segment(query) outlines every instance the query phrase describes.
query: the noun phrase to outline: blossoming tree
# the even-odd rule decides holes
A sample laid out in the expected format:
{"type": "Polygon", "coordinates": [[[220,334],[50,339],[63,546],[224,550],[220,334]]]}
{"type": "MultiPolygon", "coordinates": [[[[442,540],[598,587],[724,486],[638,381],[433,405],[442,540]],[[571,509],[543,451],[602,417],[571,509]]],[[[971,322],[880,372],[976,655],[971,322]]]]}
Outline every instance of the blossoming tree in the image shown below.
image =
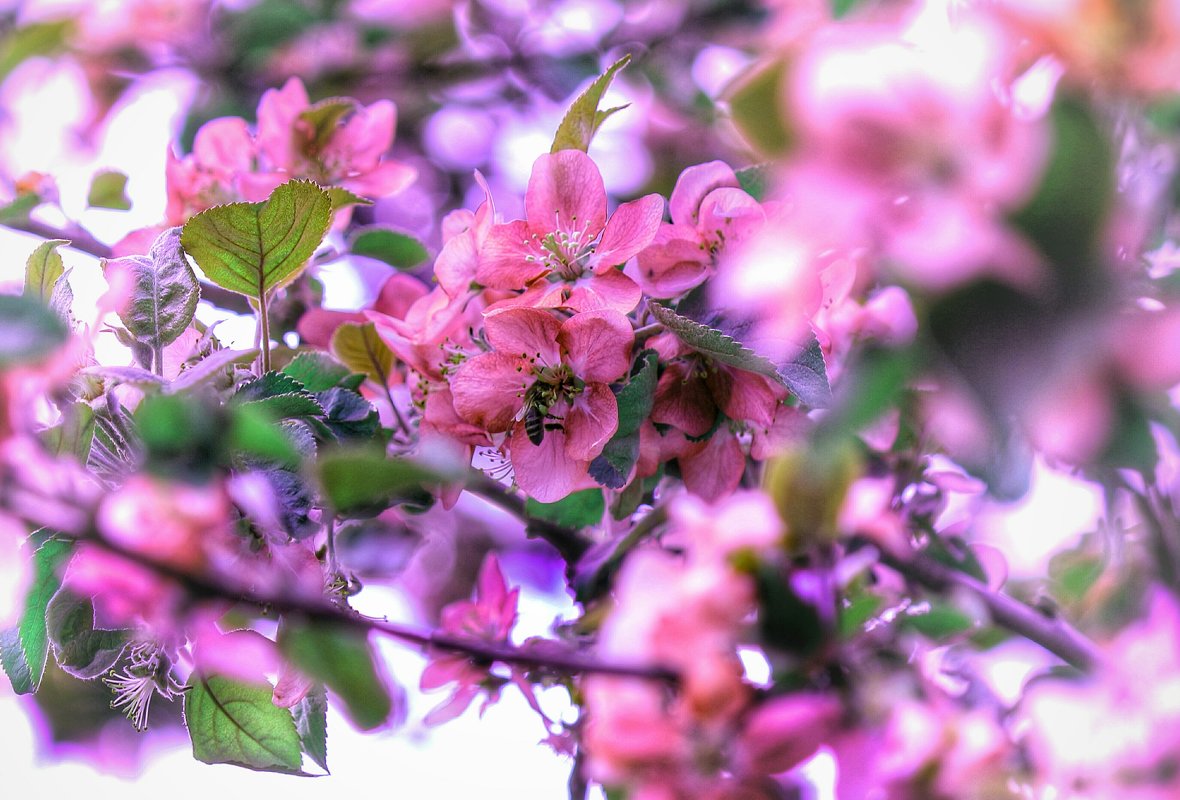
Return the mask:
{"type": "MultiPolygon", "coordinates": [[[[196,760],[303,776],[328,771],[327,705],[363,732],[400,724],[407,683],[446,695],[424,721],[438,726],[510,692],[522,696],[571,770],[570,795],[641,799],[807,797],[809,760],[834,759],[837,798],[1168,798],[1180,791],[1180,449],[1180,326],[1174,236],[1180,14],[1172,3],[951,1],[587,4],[590,28],[572,26],[565,8],[497,3],[212,3],[201,0],[129,0],[88,5],[74,18],[20,8],[0,49],[0,77],[16,83],[30,62],[64,59],[85,74],[99,121],[130,83],[179,64],[241,116],[218,114],[207,97],[191,108],[188,143],[167,152],[159,222],[107,243],[63,215],[55,177],[8,163],[0,225],[41,238],[8,260],[24,265],[23,282],[0,295],[0,663],[15,693],[33,695],[45,712],[99,697],[97,717],[151,735],[159,710],[180,707],[196,760]],[[988,539],[985,515],[1029,492],[1030,474],[1047,468],[1074,476],[1101,500],[1100,522],[1029,572],[988,539]],[[465,157],[451,113],[497,125],[561,98],[545,150],[465,157]],[[539,588],[509,581],[503,563],[527,557],[558,578],[575,613],[539,638],[515,633],[521,596],[539,588]],[[324,268],[383,264],[362,308],[324,307],[324,268]],[[621,163],[646,174],[618,193],[597,144],[630,114],[650,125],[621,163]],[[99,257],[106,290],[93,306],[75,302],[63,250],[99,257]],[[1000,692],[987,667],[992,653],[1021,640],[1035,653],[1016,692],[1000,692]],[[396,586],[417,601],[418,619],[399,621],[357,607],[379,586],[396,586]],[[421,675],[393,674],[373,643],[382,637],[425,653],[421,675]],[[253,320],[253,347],[224,338],[210,313],[253,320]],[[419,557],[443,541],[454,551],[445,571],[419,557]],[[514,194],[504,162],[528,177],[514,194]],[[621,88],[644,103],[610,107],[621,88]]],[[[103,171],[91,184],[89,205],[126,209],[125,176],[103,171]]],[[[98,727],[52,733],[86,740],[98,727]]]]}

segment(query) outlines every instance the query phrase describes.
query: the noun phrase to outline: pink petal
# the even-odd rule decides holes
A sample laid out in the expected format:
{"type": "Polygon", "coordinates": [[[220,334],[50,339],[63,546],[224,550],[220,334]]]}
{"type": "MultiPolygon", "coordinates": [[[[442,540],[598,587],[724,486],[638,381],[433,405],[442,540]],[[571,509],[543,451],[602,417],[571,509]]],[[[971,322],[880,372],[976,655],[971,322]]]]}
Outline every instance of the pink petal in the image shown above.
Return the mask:
{"type": "Polygon", "coordinates": [[[435,726],[450,721],[465,712],[480,691],[478,685],[465,685],[460,687],[450,699],[428,713],[422,720],[428,726],[435,726]]]}
{"type": "Polygon", "coordinates": [[[419,685],[420,689],[428,691],[442,687],[452,683],[461,682],[469,678],[472,671],[470,662],[464,657],[455,655],[446,655],[438,657],[427,665],[422,672],[419,685]]]}
{"type": "Polygon", "coordinates": [[[479,355],[463,363],[456,371],[451,381],[455,410],[464,419],[492,432],[507,431],[513,424],[515,416],[522,406],[524,394],[533,379],[528,371],[529,364],[517,356],[496,352],[479,355]]]}
{"type": "Polygon", "coordinates": [[[746,460],[736,437],[726,429],[717,431],[707,442],[699,444],[680,456],[679,461],[682,478],[688,490],[710,502],[724,498],[737,489],[744,471],[746,460]]]}
{"type": "Polygon", "coordinates": [[[569,291],[563,306],[579,311],[589,311],[603,309],[611,309],[624,315],[634,309],[642,298],[642,290],[634,281],[619,270],[611,269],[601,274],[593,275],[587,280],[583,276],[569,291]]]}
{"type": "Polygon", "coordinates": [[[766,216],[760,204],[742,190],[733,188],[721,188],[713,191],[705,197],[700,209],[698,229],[702,235],[711,241],[729,244],[748,238],[765,224],[766,216]]]}
{"type": "Polygon", "coordinates": [[[508,595],[507,585],[497,558],[494,552],[489,552],[485,558],[480,571],[477,582],[477,592],[478,602],[481,607],[498,608],[502,606],[508,595]]]}
{"type": "Polygon", "coordinates": [[[672,425],[690,436],[702,436],[712,427],[716,417],[716,407],[704,381],[688,372],[688,368],[683,363],[675,362],[668,366],[658,382],[651,415],[652,421],[661,424],[672,425]]]}
{"type": "Polygon", "coordinates": [[[296,169],[300,156],[295,147],[294,125],[298,117],[310,104],[306,89],[298,78],[292,76],[280,90],[266,90],[260,100],[257,112],[258,150],[269,162],[270,167],[292,171],[296,169]]]}
{"type": "Polygon", "coordinates": [[[663,199],[658,195],[652,194],[619,206],[608,221],[592,261],[595,271],[600,272],[625,262],[647,247],[652,241],[660,227],[663,216],[663,199]]]}
{"type": "Polygon", "coordinates": [[[292,178],[291,174],[284,172],[248,172],[237,175],[236,184],[239,192],[244,200],[250,202],[264,202],[276,188],[292,178]]]}
{"type": "Polygon", "coordinates": [[[528,284],[549,272],[542,259],[540,250],[533,240],[527,223],[520,219],[509,223],[493,226],[479,251],[476,279],[481,284],[492,288],[516,290],[522,289],[528,284]]]}
{"type": "Polygon", "coordinates": [[[623,377],[630,367],[631,350],[634,339],[633,327],[624,315],[611,309],[578,313],[560,325],[560,332],[557,338],[566,354],[566,360],[574,369],[577,376],[587,382],[609,383],[623,377]]]}
{"type": "Polygon", "coordinates": [[[717,365],[707,376],[706,381],[714,400],[727,416],[734,420],[747,421],[764,428],[771,427],[779,400],[786,396],[786,391],[776,392],[766,378],[746,371],[717,365]]]}
{"type": "Polygon", "coordinates": [[[559,333],[563,327],[554,315],[547,311],[528,308],[510,308],[488,314],[485,318],[485,330],[488,342],[500,353],[508,354],[517,359],[535,360],[542,366],[556,366],[560,361],[557,344],[559,333]]]}
{"type": "Polygon", "coordinates": [[[660,299],[675,297],[702,283],[712,272],[713,256],[695,229],[677,225],[664,225],[657,234],[652,244],[637,255],[638,273],[644,289],[652,296],[660,299]]]}
{"type": "Polygon", "coordinates": [[[618,429],[618,405],[614,394],[605,383],[588,383],[583,392],[573,403],[564,420],[566,439],[566,453],[572,460],[589,461],[598,456],[606,443],[618,429]]]}
{"type": "Polygon", "coordinates": [[[526,193],[525,204],[529,228],[535,233],[543,236],[556,231],[584,231],[586,241],[596,238],[606,224],[607,199],[602,178],[596,165],[586,153],[576,150],[563,150],[556,153],[542,155],[535,161],[526,193]]]}
{"type": "Polygon", "coordinates": [[[411,275],[396,273],[386,280],[372,306],[373,310],[397,318],[404,318],[414,304],[429,293],[428,287],[420,280],[411,275]]]}
{"type": "Polygon", "coordinates": [[[239,117],[225,117],[211,120],[203,125],[196,134],[193,145],[193,156],[197,163],[204,168],[223,173],[246,172],[251,171],[254,154],[254,145],[245,120],[239,117]]]}
{"type": "Polygon", "coordinates": [[[593,485],[588,473],[588,462],[573,460],[566,455],[566,437],[562,430],[547,431],[540,446],[534,445],[528,438],[523,425],[517,425],[510,439],[511,456],[517,485],[529,496],[540,502],[547,503],[561,500],[572,492],[593,485]]]}
{"type": "Polygon", "coordinates": [[[439,283],[447,294],[453,297],[467,292],[473,282],[477,280],[477,271],[479,264],[479,250],[474,233],[470,230],[465,230],[446,241],[436,259],[434,266],[434,273],[439,283]]]}
{"type": "Polygon", "coordinates": [[[702,201],[709,192],[721,187],[739,187],[740,185],[732,168],[720,161],[713,161],[689,167],[683,171],[677,181],[670,198],[670,213],[673,222],[680,225],[695,226],[698,220],[698,212],[702,201]]]}
{"type": "Polygon", "coordinates": [[[346,163],[360,170],[371,169],[390,148],[394,138],[396,123],[396,107],[392,101],[380,100],[365,108],[359,109],[348,118],[346,122],[333,133],[324,149],[323,160],[330,163],[334,161],[346,163]]]}
{"type": "Polygon", "coordinates": [[[313,308],[308,310],[300,317],[296,327],[301,342],[323,349],[328,349],[333,334],[340,325],[348,322],[362,324],[367,321],[365,315],[359,312],[349,312],[330,310],[319,308],[313,308]]]}
{"type": "Polygon", "coordinates": [[[341,186],[365,198],[377,199],[392,196],[402,191],[412,184],[417,177],[417,169],[402,162],[390,160],[382,162],[370,170],[341,180],[341,186]]]}

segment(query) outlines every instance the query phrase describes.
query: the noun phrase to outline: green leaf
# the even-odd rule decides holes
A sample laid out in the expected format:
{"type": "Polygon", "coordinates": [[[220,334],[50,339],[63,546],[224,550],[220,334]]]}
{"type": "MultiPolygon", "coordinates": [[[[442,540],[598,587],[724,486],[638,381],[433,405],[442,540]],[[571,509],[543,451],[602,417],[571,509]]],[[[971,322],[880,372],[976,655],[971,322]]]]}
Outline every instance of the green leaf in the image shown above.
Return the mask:
{"type": "Polygon", "coordinates": [[[89,207],[117,210],[130,210],[131,202],[126,194],[126,186],[128,178],[125,174],[117,171],[104,171],[96,174],[93,179],[89,190],[87,203],[89,207]]]}
{"type": "Polygon", "coordinates": [[[846,370],[847,379],[842,382],[842,388],[836,406],[821,425],[820,434],[838,437],[857,433],[875,421],[889,409],[895,406],[917,366],[918,357],[910,350],[867,349],[851,369],[846,370]]]}
{"type": "Polygon", "coordinates": [[[332,203],[328,194],[311,181],[291,181],[276,188],[265,202],[257,203],[236,203],[214,207],[194,216],[183,226],[182,241],[183,249],[192,256],[210,281],[228,290],[256,299],[264,298],[298,276],[323,239],[331,217],[332,203]]]}
{"type": "Polygon", "coordinates": [[[64,343],[67,337],[67,330],[61,319],[39,300],[26,296],[0,295],[0,370],[16,364],[38,361],[64,343]]]}
{"type": "Polygon", "coordinates": [[[69,454],[75,456],[81,463],[86,464],[95,430],[95,414],[90,405],[84,402],[76,402],[62,408],[62,421],[42,432],[41,439],[49,451],[59,456],[69,454]]]}
{"type": "Polygon", "coordinates": [[[228,435],[230,446],[236,456],[293,469],[300,464],[299,453],[291,439],[279,426],[274,424],[270,415],[253,402],[233,407],[228,435]]]}
{"type": "Polygon", "coordinates": [[[192,322],[201,295],[197,279],[180,246],[181,228],[173,227],[161,233],[151,247],[147,256],[129,256],[104,262],[104,272],[114,269],[128,270],[133,280],[130,303],[118,314],[127,330],[138,341],[159,353],[160,349],[176,340],[192,322]]]}
{"type": "Polygon", "coordinates": [[[737,170],[735,174],[739,182],[740,188],[756,200],[760,202],[765,199],[773,174],[772,164],[764,163],[737,170]]]}
{"type": "Polygon", "coordinates": [[[658,353],[649,349],[640,353],[630,380],[616,395],[619,416],[618,429],[605,446],[602,453],[591,462],[589,472],[592,478],[601,485],[616,489],[624,487],[639,456],[640,444],[638,430],[651,411],[658,377],[658,353]]]}
{"type": "Polygon", "coordinates": [[[371,730],[385,723],[393,709],[391,696],[374,663],[374,654],[366,636],[360,633],[327,623],[308,623],[282,628],[277,643],[285,656],[305,674],[326,684],[344,703],[347,716],[361,730],[371,730]]]}
{"type": "Polygon", "coordinates": [[[333,186],[326,189],[332,204],[332,210],[334,212],[350,205],[364,205],[369,206],[373,205],[373,201],[358,195],[342,187],[333,186]]]}
{"type": "Polygon", "coordinates": [[[373,323],[356,324],[347,322],[340,325],[333,334],[330,343],[330,350],[342,363],[355,372],[364,374],[379,386],[385,386],[392,371],[394,356],[392,352],[379,335],[373,323]]]}
{"type": "Polygon", "coordinates": [[[93,605],[90,599],[78,596],[61,587],[49,600],[45,613],[46,632],[53,645],[57,663],[66,672],[78,678],[86,680],[98,678],[115,665],[128,641],[128,631],[96,629],[93,605]]]}
{"type": "Polygon", "coordinates": [[[249,405],[264,412],[274,420],[294,418],[322,416],[325,410],[306,389],[302,383],[286,373],[272,371],[243,385],[234,395],[234,402],[249,405]]]}
{"type": "Polygon", "coordinates": [[[681,315],[665,306],[653,302],[649,307],[650,312],[666,329],[691,348],[717,362],[765,376],[786,386],[805,404],[813,408],[825,408],[830,404],[831,392],[822,355],[817,341],[812,334],[807,343],[791,359],[778,364],[750,349],[728,334],[681,315]]]}
{"type": "Polygon", "coordinates": [[[0,40],[0,81],[4,80],[21,63],[31,57],[54,54],[65,48],[68,38],[74,27],[74,20],[66,19],[31,23],[6,33],[0,40]]]}
{"type": "Polygon", "coordinates": [[[934,602],[927,612],[915,614],[905,613],[899,620],[903,626],[911,628],[931,639],[938,641],[950,638],[965,633],[975,627],[975,620],[969,615],[948,603],[934,602]]]}
{"type": "Polygon", "coordinates": [[[4,206],[0,207],[0,222],[5,222],[27,218],[30,212],[41,204],[45,200],[38,193],[30,191],[19,192],[11,202],[4,206]]]}
{"type": "Polygon", "coordinates": [[[433,484],[454,476],[441,475],[434,470],[404,458],[390,459],[380,452],[367,449],[355,450],[343,450],[322,455],[317,461],[320,483],[327,500],[337,512],[346,515],[384,510],[402,493],[419,491],[424,484],[433,484]]]}
{"type": "Polygon", "coordinates": [[[257,770],[292,773],[300,772],[302,764],[300,740],[291,712],[272,703],[272,687],[268,684],[247,684],[219,676],[194,673],[190,680],[192,685],[185,695],[184,714],[192,745],[194,758],[206,764],[232,764],[257,770]]]}
{"type": "Polygon", "coordinates": [[[305,151],[318,152],[327,144],[343,119],[356,111],[357,103],[354,99],[345,97],[332,97],[314,103],[299,114],[295,126],[302,140],[305,151]]]}
{"type": "Polygon", "coordinates": [[[326,772],[330,772],[327,763],[327,695],[323,684],[316,684],[299,703],[291,709],[303,751],[309,758],[326,772]]]}
{"type": "Polygon", "coordinates": [[[842,19],[855,9],[860,6],[865,4],[865,0],[831,0],[832,15],[834,19],[842,19]]]}
{"type": "Polygon", "coordinates": [[[602,490],[597,489],[589,489],[572,493],[558,502],[550,503],[542,503],[530,498],[526,502],[526,514],[530,517],[548,521],[564,527],[573,528],[581,528],[598,524],[602,519],[605,509],[605,503],[602,490]]]}
{"type": "Polygon", "coordinates": [[[299,381],[309,393],[320,392],[337,386],[352,374],[351,370],[324,353],[308,351],[300,353],[283,367],[281,371],[299,381]]]}
{"type": "Polygon", "coordinates": [[[384,227],[368,227],[358,231],[351,239],[350,250],[352,254],[377,259],[400,270],[412,269],[429,259],[429,252],[419,240],[409,235],[384,227]]]}
{"type": "Polygon", "coordinates": [[[868,621],[874,617],[884,604],[883,598],[875,594],[865,593],[852,599],[847,607],[842,607],[839,612],[839,625],[840,633],[843,638],[852,638],[861,632],[868,621]]]}
{"type": "Polygon", "coordinates": [[[314,397],[324,410],[321,422],[333,438],[341,441],[370,439],[376,436],[381,430],[379,414],[374,406],[357,392],[340,386],[315,394],[314,397]]]}
{"type": "Polygon", "coordinates": [[[793,144],[793,135],[783,119],[780,109],[780,101],[786,69],[786,65],[783,60],[777,59],[755,66],[737,81],[725,94],[732,119],[741,134],[755,149],[767,156],[778,156],[787,152],[793,144]]]}
{"type": "Polygon", "coordinates": [[[52,296],[56,284],[63,276],[65,271],[62,257],[57,251],[59,247],[70,244],[70,240],[60,239],[52,239],[41,242],[26,260],[24,295],[37,299],[48,305],[52,296]]]}
{"type": "Polygon", "coordinates": [[[16,626],[0,632],[0,662],[17,695],[37,692],[47,663],[49,642],[46,619],[46,612],[50,600],[61,586],[61,571],[73,551],[72,542],[49,539],[41,544],[33,554],[34,575],[32,583],[24,600],[24,609],[16,626]]]}
{"type": "Polygon", "coordinates": [[[628,65],[631,59],[631,55],[625,55],[613,64],[574,100],[558,126],[550,152],[555,153],[565,149],[573,149],[587,151],[594,135],[606,119],[626,106],[622,106],[600,111],[598,107],[603,95],[618,72],[628,65]]]}

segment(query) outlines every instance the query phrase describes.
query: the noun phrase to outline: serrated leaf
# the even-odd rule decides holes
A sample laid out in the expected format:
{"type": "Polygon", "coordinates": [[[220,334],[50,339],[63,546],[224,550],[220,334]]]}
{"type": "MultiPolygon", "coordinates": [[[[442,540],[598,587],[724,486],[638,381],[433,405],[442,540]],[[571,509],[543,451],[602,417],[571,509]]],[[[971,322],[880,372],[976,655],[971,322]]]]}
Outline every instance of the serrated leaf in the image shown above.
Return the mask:
{"type": "Polygon", "coordinates": [[[375,656],[365,634],[324,623],[307,623],[282,628],[278,640],[279,647],[286,657],[305,674],[324,683],[344,702],[346,715],[361,730],[370,730],[379,727],[387,721],[393,709],[392,699],[374,661],[375,656]]]}
{"type": "Polygon", "coordinates": [[[219,676],[194,673],[190,679],[191,685],[185,696],[184,714],[192,745],[194,758],[206,764],[232,764],[257,770],[292,773],[299,773],[302,765],[300,740],[291,712],[272,703],[272,686],[266,683],[246,684],[219,676]]]}
{"type": "Polygon", "coordinates": [[[17,364],[37,361],[50,353],[66,341],[67,330],[61,319],[39,300],[22,295],[0,295],[0,369],[17,364]]]}
{"type": "Polygon", "coordinates": [[[529,517],[548,521],[564,527],[573,528],[581,528],[600,523],[606,508],[602,490],[596,489],[588,489],[572,493],[558,502],[550,503],[541,503],[531,498],[526,501],[526,512],[529,517]]]}
{"type": "Polygon", "coordinates": [[[126,193],[127,175],[117,171],[104,171],[96,174],[92,180],[88,195],[87,203],[89,207],[117,210],[127,210],[131,209],[131,203],[126,193]]]}
{"type": "Polygon", "coordinates": [[[95,629],[94,609],[90,599],[77,596],[62,587],[50,599],[46,608],[45,619],[48,638],[52,642],[57,663],[66,672],[80,679],[88,680],[97,678],[115,665],[128,641],[128,631],[95,629]]]}
{"type": "Polygon", "coordinates": [[[209,280],[225,289],[256,299],[263,299],[298,276],[324,238],[331,217],[332,201],[326,192],[311,181],[291,181],[276,188],[266,201],[258,203],[236,203],[214,207],[192,217],[184,226],[181,240],[184,250],[194,258],[209,280]]]}
{"type": "Polygon", "coordinates": [[[215,351],[194,365],[183,371],[167,388],[168,393],[181,393],[192,389],[223,374],[226,369],[235,364],[244,364],[254,361],[260,352],[257,348],[240,350],[223,349],[215,351]]]}
{"type": "Polygon", "coordinates": [[[555,153],[565,149],[573,149],[587,151],[594,135],[605,120],[624,107],[617,107],[604,111],[599,111],[598,107],[603,95],[618,72],[628,65],[631,59],[631,55],[625,55],[613,64],[573,101],[557,128],[550,153],[555,153]]]}
{"type": "Polygon", "coordinates": [[[119,312],[119,317],[130,334],[139,342],[157,352],[180,337],[192,321],[201,296],[198,281],[180,246],[180,228],[173,227],[160,234],[146,256],[129,256],[102,262],[104,272],[121,269],[128,272],[132,280],[130,302],[119,312]]]}
{"type": "Polygon", "coordinates": [[[373,201],[358,195],[342,187],[335,186],[325,189],[331,201],[332,209],[334,212],[343,208],[354,205],[363,205],[368,206],[373,205],[373,201]]]}
{"type": "Polygon", "coordinates": [[[651,303],[648,310],[666,329],[691,348],[717,362],[765,376],[786,386],[804,403],[814,408],[825,408],[831,403],[831,392],[821,351],[813,334],[806,345],[789,360],[778,364],[750,349],[731,336],[681,315],[666,306],[651,303]]]}
{"type": "Polygon", "coordinates": [[[330,344],[331,351],[342,363],[355,372],[364,374],[380,386],[385,386],[392,371],[394,356],[391,350],[380,337],[373,323],[346,323],[340,325],[333,334],[330,344]]]}
{"type": "Polygon", "coordinates": [[[311,760],[326,772],[330,772],[327,762],[327,695],[323,684],[316,684],[299,703],[291,709],[303,751],[311,760]]]}
{"type": "Polygon", "coordinates": [[[314,393],[336,387],[353,373],[352,371],[328,355],[320,352],[302,352],[284,366],[281,371],[299,381],[307,391],[314,393]]]}
{"type": "Polygon", "coordinates": [[[359,230],[351,239],[350,250],[351,254],[377,259],[400,270],[412,269],[429,259],[429,252],[423,244],[413,236],[385,227],[369,227],[359,230]]]}
{"type": "Polygon", "coordinates": [[[25,296],[32,297],[48,305],[52,297],[55,285],[65,272],[64,263],[57,248],[70,244],[70,240],[60,239],[50,239],[39,244],[26,260],[24,291],[25,296]]]}
{"type": "Polygon", "coordinates": [[[316,393],[314,397],[324,410],[322,422],[335,438],[341,441],[373,438],[381,429],[379,414],[371,403],[355,391],[340,387],[336,387],[325,391],[316,393]]]}
{"type": "Polygon", "coordinates": [[[304,388],[303,384],[288,374],[272,371],[243,385],[233,396],[236,403],[247,404],[267,414],[274,420],[294,418],[322,416],[325,410],[316,399],[304,388]]]}
{"type": "Polygon", "coordinates": [[[49,539],[41,544],[33,554],[33,581],[24,599],[24,609],[16,626],[0,632],[0,664],[9,678],[16,694],[35,693],[39,687],[47,662],[49,647],[46,613],[49,602],[61,585],[61,571],[73,551],[72,542],[49,539]]]}

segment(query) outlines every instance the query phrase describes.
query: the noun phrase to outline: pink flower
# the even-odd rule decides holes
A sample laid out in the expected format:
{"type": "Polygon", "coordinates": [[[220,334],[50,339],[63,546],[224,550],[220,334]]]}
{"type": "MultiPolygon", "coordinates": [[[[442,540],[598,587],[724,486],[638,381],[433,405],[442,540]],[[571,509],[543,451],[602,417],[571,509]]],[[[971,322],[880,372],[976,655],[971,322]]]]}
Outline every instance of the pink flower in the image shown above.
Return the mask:
{"type": "Polygon", "coordinates": [[[479,257],[476,279],[487,287],[509,290],[525,289],[524,294],[504,304],[543,307],[566,307],[581,311],[611,308],[624,314],[634,309],[641,297],[640,287],[616,268],[650,245],[659,227],[663,209],[663,199],[653,194],[621,205],[608,220],[606,192],[600,172],[589,156],[578,150],[567,150],[541,156],[534,164],[525,199],[527,219],[494,226],[488,234],[479,257]]]}
{"type": "Polygon", "coordinates": [[[492,433],[507,432],[517,483],[527,494],[542,502],[555,502],[587,482],[588,462],[598,456],[619,425],[617,402],[608,384],[623,377],[629,368],[633,335],[631,325],[621,313],[608,309],[579,313],[562,322],[546,310],[512,307],[487,315],[485,333],[494,350],[471,359],[460,366],[450,381],[457,413],[462,417],[492,433]]]}
{"type": "Polygon", "coordinates": [[[714,161],[687,168],[679,177],[670,198],[671,224],[662,224],[651,245],[638,254],[637,263],[641,284],[648,294],[657,298],[675,297],[702,283],[713,273],[719,251],[728,244],[744,239],[765,222],[766,215],[759,203],[742,189],[733,170],[723,162],[714,161]]]}
{"type": "Polygon", "coordinates": [[[396,122],[396,107],[391,101],[381,100],[368,106],[356,105],[326,131],[317,129],[304,115],[312,106],[302,82],[293,76],[281,89],[268,90],[261,98],[258,109],[258,147],[265,171],[251,176],[243,192],[249,200],[262,200],[273,189],[293,176],[311,178],[324,186],[341,186],[363,197],[380,198],[398,193],[414,180],[417,171],[402,162],[381,159],[392,145],[396,122]]]}
{"type": "MultiPolygon", "coordinates": [[[[445,607],[441,614],[442,631],[453,636],[497,644],[507,643],[516,620],[519,588],[509,591],[495,554],[488,554],[478,577],[475,601],[458,601],[445,607]]],[[[497,699],[499,688],[485,666],[476,665],[469,657],[459,654],[449,654],[434,657],[421,674],[420,689],[429,690],[455,684],[451,697],[427,714],[425,724],[434,725],[448,721],[462,714],[481,691],[490,691],[486,706],[497,699]]]]}
{"type": "Polygon", "coordinates": [[[169,151],[165,171],[167,190],[166,219],[170,225],[181,225],[190,217],[213,206],[241,200],[241,179],[252,170],[255,156],[255,146],[245,120],[238,117],[223,117],[206,122],[197,132],[191,154],[179,159],[169,151]]]}

